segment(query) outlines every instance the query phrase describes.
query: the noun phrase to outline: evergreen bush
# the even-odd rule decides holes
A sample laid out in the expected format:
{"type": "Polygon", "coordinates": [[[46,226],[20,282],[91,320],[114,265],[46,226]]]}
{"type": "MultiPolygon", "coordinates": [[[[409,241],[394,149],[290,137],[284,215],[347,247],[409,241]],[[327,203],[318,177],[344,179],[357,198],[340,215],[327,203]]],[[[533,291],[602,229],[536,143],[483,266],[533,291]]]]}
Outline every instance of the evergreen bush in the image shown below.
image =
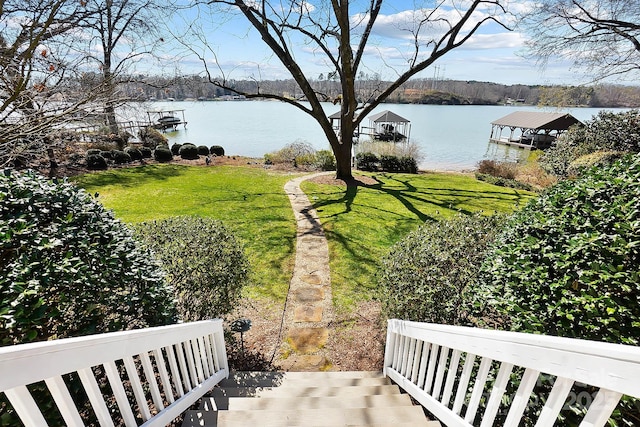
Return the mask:
{"type": "Polygon", "coordinates": [[[94,148],[90,148],[92,149],[88,149],[86,153],[87,155],[88,156],[93,155],[97,155],[101,154],[102,150],[100,149],[94,148]]]}
{"type": "Polygon", "coordinates": [[[201,145],[197,147],[197,151],[199,155],[203,156],[207,156],[210,154],[209,149],[207,146],[201,145]]]}
{"type": "Polygon", "coordinates": [[[113,160],[113,150],[104,150],[106,151],[101,151],[100,154],[103,157],[107,160],[113,160]]]}
{"type": "Polygon", "coordinates": [[[108,168],[107,162],[105,158],[99,154],[89,154],[86,159],[87,169],[92,170],[104,170],[108,168]]]}
{"type": "Polygon", "coordinates": [[[24,173],[6,170],[0,174],[0,238],[2,250],[0,261],[0,345],[7,345],[171,323],[175,320],[173,302],[159,267],[151,253],[136,242],[128,229],[100,205],[92,196],[64,181],[50,181],[31,171],[24,173]]]}
{"type": "Polygon", "coordinates": [[[166,147],[158,146],[153,152],[154,159],[159,162],[169,162],[173,160],[173,155],[171,151],[168,147],[166,147]]]}
{"type": "Polygon", "coordinates": [[[117,150],[113,150],[112,152],[113,160],[115,164],[124,164],[129,163],[132,161],[132,157],[127,153],[123,151],[117,150]]]}
{"type": "Polygon", "coordinates": [[[218,145],[213,145],[210,149],[210,154],[218,156],[223,156],[225,155],[225,151],[223,147],[218,145]]]}
{"type": "Polygon", "coordinates": [[[238,241],[220,222],[212,219],[192,216],[183,216],[139,224],[137,231],[139,237],[148,244],[161,260],[169,282],[176,294],[179,317],[186,322],[224,316],[234,309],[241,296],[241,289],[246,284],[248,276],[248,262],[238,241]]]}
{"type": "Polygon", "coordinates": [[[331,171],[336,170],[336,162],[334,154],[331,150],[318,150],[315,155],[315,167],[320,170],[325,171],[331,171]]]}
{"type": "Polygon", "coordinates": [[[369,152],[364,152],[356,154],[356,165],[357,169],[367,171],[377,171],[378,169],[379,158],[376,154],[369,152]]]}
{"type": "Polygon", "coordinates": [[[179,143],[175,143],[171,146],[171,150],[172,154],[176,156],[179,155],[179,151],[182,146],[183,145],[179,143]]]}
{"type": "Polygon", "coordinates": [[[138,161],[142,159],[142,155],[141,150],[135,147],[126,147],[124,150],[125,153],[129,155],[132,161],[138,161]]]}
{"type": "Polygon", "coordinates": [[[151,148],[142,146],[144,147],[140,147],[140,152],[143,159],[147,159],[152,157],[153,153],[151,149],[151,148]]]}
{"type": "Polygon", "coordinates": [[[388,254],[383,258],[378,275],[379,290],[385,317],[449,324],[466,324],[463,295],[466,289],[474,283],[490,242],[494,239],[503,216],[459,215],[451,219],[427,223],[393,246],[388,254]]]}
{"type": "Polygon", "coordinates": [[[193,144],[187,143],[181,146],[179,150],[179,154],[181,158],[191,160],[197,159],[199,158],[198,151],[197,147],[193,144]]]}

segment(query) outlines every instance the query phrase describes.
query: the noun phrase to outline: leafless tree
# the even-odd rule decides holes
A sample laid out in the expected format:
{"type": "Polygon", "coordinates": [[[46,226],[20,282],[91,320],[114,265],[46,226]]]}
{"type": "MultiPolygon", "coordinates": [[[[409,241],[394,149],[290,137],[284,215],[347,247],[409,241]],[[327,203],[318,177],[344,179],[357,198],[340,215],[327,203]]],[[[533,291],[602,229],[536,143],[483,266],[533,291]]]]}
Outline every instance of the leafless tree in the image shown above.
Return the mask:
{"type": "MultiPolygon", "coordinates": [[[[217,86],[233,90],[249,98],[270,98],[286,102],[309,114],[318,122],[331,146],[337,161],[337,178],[352,179],[351,156],[354,133],[367,115],[405,82],[434,63],[443,56],[469,40],[483,24],[492,21],[501,25],[501,17],[506,12],[500,0],[444,0],[430,1],[407,12],[410,16],[399,29],[404,32],[404,40],[394,48],[404,57],[402,67],[389,64],[388,68],[393,74],[393,80],[377,79],[367,97],[358,96],[356,78],[360,72],[369,69],[365,63],[369,54],[377,51],[377,57],[385,61],[385,56],[376,39],[377,23],[383,9],[383,0],[358,1],[328,0],[313,2],[298,0],[284,2],[263,0],[211,0],[200,3],[216,20],[237,12],[243,17],[295,80],[299,100],[265,91],[257,77],[254,91],[238,91],[231,87],[222,69],[212,69],[207,59],[216,53],[202,31],[194,25],[187,32],[192,36],[181,38],[200,57],[210,81],[217,86]],[[322,85],[315,85],[296,58],[297,47],[302,47],[322,58],[327,67],[326,80],[336,79],[341,94],[332,99],[318,89],[322,85]],[[341,111],[340,131],[336,134],[320,102],[328,100],[340,105],[341,111]],[[198,52],[194,47],[199,39],[204,49],[198,52]]],[[[243,28],[237,28],[238,33],[244,33],[243,28]]]]}
{"type": "Polygon", "coordinates": [[[640,70],[640,2],[636,0],[542,0],[535,3],[534,7],[522,15],[521,26],[530,37],[527,54],[538,59],[544,66],[552,58],[567,58],[594,80],[598,80],[613,76],[636,79],[640,70]]]}

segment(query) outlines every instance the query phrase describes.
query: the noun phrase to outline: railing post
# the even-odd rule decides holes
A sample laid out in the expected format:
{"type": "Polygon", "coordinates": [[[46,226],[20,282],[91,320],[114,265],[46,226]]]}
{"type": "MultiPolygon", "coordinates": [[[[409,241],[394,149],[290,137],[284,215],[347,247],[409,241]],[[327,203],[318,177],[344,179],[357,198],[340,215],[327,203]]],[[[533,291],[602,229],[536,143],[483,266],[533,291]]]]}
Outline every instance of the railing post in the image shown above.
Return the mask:
{"type": "Polygon", "coordinates": [[[393,324],[394,320],[391,319],[387,321],[387,329],[385,349],[384,360],[383,374],[387,377],[387,369],[393,365],[393,356],[394,352],[396,335],[393,331],[393,324]]]}

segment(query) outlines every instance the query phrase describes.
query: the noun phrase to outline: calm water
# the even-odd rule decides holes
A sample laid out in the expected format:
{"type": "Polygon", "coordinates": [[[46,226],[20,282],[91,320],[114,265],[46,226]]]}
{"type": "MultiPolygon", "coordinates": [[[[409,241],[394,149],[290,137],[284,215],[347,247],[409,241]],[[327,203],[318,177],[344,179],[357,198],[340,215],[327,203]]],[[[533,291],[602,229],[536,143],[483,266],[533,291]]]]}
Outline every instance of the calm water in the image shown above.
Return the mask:
{"type": "MultiPolygon", "coordinates": [[[[152,103],[149,109],[184,109],[188,125],[185,130],[181,125],[176,132],[166,133],[171,142],[189,142],[199,145],[222,145],[227,154],[254,157],[261,157],[266,153],[275,151],[292,142],[305,141],[317,149],[330,149],[322,130],[312,118],[291,105],[279,102],[253,101],[221,101],[217,102],[186,102],[152,103]]],[[[390,110],[411,121],[410,141],[419,145],[424,158],[420,164],[420,169],[451,170],[473,169],[480,160],[487,158],[504,159],[514,159],[524,151],[488,143],[491,130],[490,122],[518,110],[536,111],[536,107],[492,106],[446,106],[403,104],[384,104],[375,111],[390,110]]],[[[569,112],[580,120],[590,119],[599,109],[581,108],[561,110],[569,112]]],[[[326,103],[325,110],[329,114],[336,112],[339,107],[326,103]]],[[[368,126],[370,122],[365,118],[363,125],[368,126]]]]}

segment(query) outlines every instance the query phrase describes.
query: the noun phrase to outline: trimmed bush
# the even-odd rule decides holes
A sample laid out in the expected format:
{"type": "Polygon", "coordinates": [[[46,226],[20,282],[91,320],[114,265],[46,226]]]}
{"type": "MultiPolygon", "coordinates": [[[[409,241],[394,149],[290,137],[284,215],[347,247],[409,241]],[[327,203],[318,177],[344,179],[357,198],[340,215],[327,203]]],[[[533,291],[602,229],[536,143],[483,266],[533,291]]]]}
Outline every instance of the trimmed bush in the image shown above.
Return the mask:
{"type": "Polygon", "coordinates": [[[400,171],[406,173],[411,173],[413,174],[418,173],[418,166],[417,161],[414,157],[402,156],[404,157],[400,157],[399,161],[400,167],[400,171]]]}
{"type": "Polygon", "coordinates": [[[92,196],[64,181],[49,181],[33,172],[22,173],[6,170],[0,174],[0,238],[2,242],[2,255],[0,264],[0,345],[7,345],[171,323],[175,320],[172,299],[163,279],[162,273],[152,254],[137,243],[128,229],[100,205],[92,196]]]}
{"type": "Polygon", "coordinates": [[[87,156],[94,155],[100,155],[102,151],[102,150],[94,148],[90,149],[88,149],[86,153],[87,156]]]}
{"type": "Polygon", "coordinates": [[[170,151],[168,147],[164,147],[158,146],[153,152],[153,156],[156,161],[161,162],[169,162],[173,160],[173,155],[171,151],[170,151]]]}
{"type": "Polygon", "coordinates": [[[328,150],[317,150],[315,157],[315,167],[320,170],[325,171],[329,171],[336,170],[336,162],[335,157],[332,151],[328,150]]]}
{"type": "Polygon", "coordinates": [[[108,168],[107,162],[105,158],[99,154],[92,154],[88,155],[86,159],[87,169],[92,170],[104,170],[108,168]]]}
{"type": "Polygon", "coordinates": [[[140,150],[138,148],[134,147],[125,147],[124,152],[130,156],[131,160],[136,161],[138,161],[142,159],[142,154],[140,150]]]}
{"type": "Polygon", "coordinates": [[[148,147],[143,147],[145,146],[139,148],[140,152],[143,159],[151,158],[153,154],[152,150],[148,147]]]}
{"type": "Polygon", "coordinates": [[[394,172],[400,172],[400,165],[398,157],[393,155],[381,155],[379,159],[380,163],[380,167],[383,171],[394,172]]]}
{"type": "Polygon", "coordinates": [[[640,156],[633,154],[607,168],[597,167],[589,170],[581,178],[560,183],[533,201],[513,217],[505,230],[497,239],[483,264],[481,286],[477,291],[475,310],[478,319],[496,318],[499,326],[512,330],[636,345],[640,344],[639,326],[640,308],[636,297],[640,294],[640,229],[639,225],[640,197],[640,156]]]}
{"type": "Polygon", "coordinates": [[[462,294],[475,281],[490,242],[495,238],[502,216],[459,215],[451,219],[427,223],[392,247],[388,255],[383,258],[378,276],[379,289],[385,317],[449,324],[465,324],[462,294]]]}
{"type": "Polygon", "coordinates": [[[107,150],[109,151],[101,151],[100,154],[103,157],[107,160],[113,160],[113,151],[111,150],[107,150]]]}
{"type": "Polygon", "coordinates": [[[131,156],[127,153],[123,151],[117,150],[113,150],[112,152],[113,160],[115,164],[123,164],[130,163],[132,160],[131,156]]]}
{"type": "Polygon", "coordinates": [[[181,158],[191,160],[197,159],[199,158],[198,151],[197,147],[195,145],[187,143],[182,145],[179,150],[179,154],[181,158]]]}
{"type": "Polygon", "coordinates": [[[207,156],[210,154],[209,149],[207,146],[201,145],[197,147],[197,151],[199,155],[203,156],[207,156]]]}
{"type": "Polygon", "coordinates": [[[223,156],[225,155],[225,151],[223,147],[218,145],[213,145],[210,149],[210,154],[218,156],[223,156]]]}
{"type": "Polygon", "coordinates": [[[230,313],[235,307],[241,296],[241,289],[247,281],[248,273],[248,262],[238,241],[220,222],[212,219],[192,216],[184,216],[140,224],[137,229],[138,236],[146,242],[160,258],[170,284],[175,291],[179,316],[183,321],[192,321],[217,317],[230,313]]]}
{"type": "Polygon", "coordinates": [[[373,153],[369,152],[364,152],[356,154],[356,165],[357,169],[367,171],[378,171],[378,164],[379,160],[378,156],[373,153]]]}
{"type": "Polygon", "coordinates": [[[171,150],[172,154],[176,156],[179,155],[179,151],[183,144],[175,143],[171,146],[171,150]]]}

